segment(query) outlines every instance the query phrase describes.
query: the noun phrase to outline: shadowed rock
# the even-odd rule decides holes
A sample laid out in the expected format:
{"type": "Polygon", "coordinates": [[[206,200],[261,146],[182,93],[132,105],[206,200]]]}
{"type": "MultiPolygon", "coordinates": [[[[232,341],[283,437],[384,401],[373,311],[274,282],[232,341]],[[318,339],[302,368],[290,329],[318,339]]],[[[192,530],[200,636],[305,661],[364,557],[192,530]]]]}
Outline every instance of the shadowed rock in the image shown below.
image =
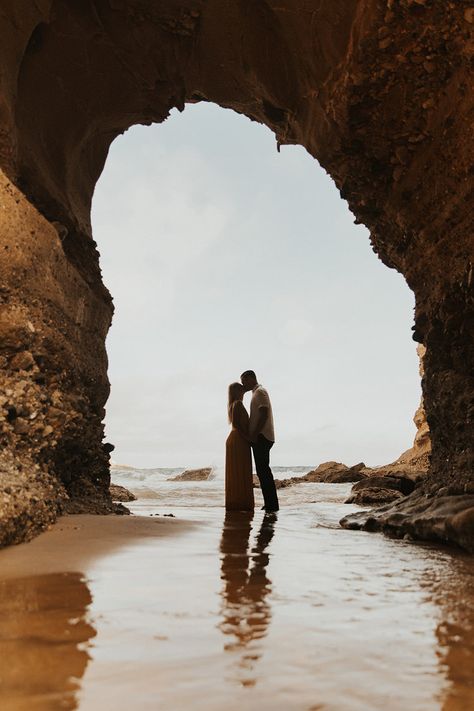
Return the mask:
{"type": "Polygon", "coordinates": [[[415,488],[415,484],[410,478],[401,476],[388,476],[370,476],[363,480],[358,482],[352,487],[351,494],[346,501],[346,503],[365,504],[377,504],[395,501],[413,492],[415,488]]]}
{"type": "Polygon", "coordinates": [[[348,498],[345,503],[363,505],[378,505],[397,501],[405,497],[400,491],[391,488],[375,487],[368,486],[361,490],[353,492],[348,498]]]}

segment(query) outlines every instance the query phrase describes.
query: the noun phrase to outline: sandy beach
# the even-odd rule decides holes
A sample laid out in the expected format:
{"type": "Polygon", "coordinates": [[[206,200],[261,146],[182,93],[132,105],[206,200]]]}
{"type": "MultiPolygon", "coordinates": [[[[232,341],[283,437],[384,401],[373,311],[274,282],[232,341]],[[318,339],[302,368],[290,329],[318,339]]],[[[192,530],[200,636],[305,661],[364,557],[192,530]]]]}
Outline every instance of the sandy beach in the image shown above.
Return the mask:
{"type": "Polygon", "coordinates": [[[159,709],[217,711],[242,709],[317,711],[400,711],[464,711],[473,703],[472,670],[474,655],[472,587],[473,561],[460,553],[337,528],[347,486],[317,484],[282,493],[283,509],[273,519],[257,509],[253,518],[243,514],[226,515],[221,506],[169,505],[141,498],[131,505],[135,516],[73,516],[61,519],[52,529],[31,542],[0,551],[0,646],[1,650],[0,705],[3,711],[74,709],[159,709]],[[293,501],[305,495],[307,503],[293,501]]]}

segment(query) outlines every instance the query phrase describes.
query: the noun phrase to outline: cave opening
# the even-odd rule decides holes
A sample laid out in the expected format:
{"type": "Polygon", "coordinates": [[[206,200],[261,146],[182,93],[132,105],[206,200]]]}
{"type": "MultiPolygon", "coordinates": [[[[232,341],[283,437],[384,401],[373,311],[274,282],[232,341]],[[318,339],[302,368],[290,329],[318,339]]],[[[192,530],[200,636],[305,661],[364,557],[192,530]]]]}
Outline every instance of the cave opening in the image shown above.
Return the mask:
{"type": "Polygon", "coordinates": [[[302,145],[328,171],[359,223],[370,230],[370,242],[383,263],[402,273],[416,300],[413,339],[426,348],[422,389],[432,446],[428,472],[418,491],[389,510],[380,509],[349,525],[453,542],[472,550],[474,513],[473,456],[473,341],[472,139],[472,13],[467,0],[453,4],[408,2],[374,3],[363,10],[360,1],[326,0],[309,12],[305,3],[168,2],[158,8],[146,2],[76,3],[48,0],[17,14],[15,2],[6,4],[0,23],[8,40],[1,48],[0,167],[2,272],[0,325],[3,402],[2,461],[6,490],[14,481],[16,493],[1,513],[6,526],[1,543],[24,540],[63,512],[63,496],[74,510],[109,510],[109,455],[103,445],[103,416],[109,390],[105,341],[112,314],[110,295],[102,282],[90,218],[91,199],[113,140],[131,125],[163,123],[172,111],[197,101],[210,102],[247,116],[272,130],[279,146],[302,145]]]}
{"type": "Polygon", "coordinates": [[[94,196],[92,219],[94,236],[99,248],[104,281],[114,297],[115,313],[107,344],[111,393],[107,404],[106,435],[116,446],[113,461],[142,468],[222,466],[227,428],[225,406],[227,385],[247,367],[253,367],[273,394],[278,438],[274,459],[276,465],[315,465],[333,459],[351,464],[363,461],[372,467],[392,461],[414,440],[413,414],[420,400],[418,361],[411,333],[414,299],[402,276],[384,266],[371,251],[366,228],[357,225],[329,176],[301,146],[287,146],[277,153],[274,136],[263,126],[213,104],[189,105],[183,113],[174,112],[165,124],[133,128],[114,142],[94,196]]]}

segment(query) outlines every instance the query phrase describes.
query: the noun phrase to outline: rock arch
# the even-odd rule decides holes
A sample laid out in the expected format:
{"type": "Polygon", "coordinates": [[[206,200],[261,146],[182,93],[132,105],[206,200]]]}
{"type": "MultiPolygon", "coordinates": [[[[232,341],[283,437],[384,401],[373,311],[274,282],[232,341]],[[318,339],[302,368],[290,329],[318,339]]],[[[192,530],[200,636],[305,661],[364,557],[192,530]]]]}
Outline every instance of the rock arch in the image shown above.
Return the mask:
{"type": "Polygon", "coordinates": [[[73,509],[87,498],[97,506],[107,505],[108,453],[102,443],[104,405],[109,391],[104,343],[114,307],[103,284],[90,222],[91,199],[113,138],[133,124],[165,121],[172,106],[182,110],[188,102],[211,101],[244,114],[270,127],[279,144],[301,143],[329,172],[358,220],[370,228],[372,247],[385,264],[401,272],[416,295],[414,338],[427,347],[422,391],[433,444],[430,475],[409,506],[371,517],[369,525],[408,530],[420,537],[437,537],[474,548],[474,373],[474,320],[472,146],[473,105],[472,78],[474,11],[470,1],[404,0],[164,0],[38,0],[20,8],[13,0],[5,0],[0,11],[0,138],[1,198],[0,385],[2,464],[5,494],[2,543],[23,539],[53,518],[67,490],[73,509]],[[428,506],[435,514],[419,519],[428,506]]]}

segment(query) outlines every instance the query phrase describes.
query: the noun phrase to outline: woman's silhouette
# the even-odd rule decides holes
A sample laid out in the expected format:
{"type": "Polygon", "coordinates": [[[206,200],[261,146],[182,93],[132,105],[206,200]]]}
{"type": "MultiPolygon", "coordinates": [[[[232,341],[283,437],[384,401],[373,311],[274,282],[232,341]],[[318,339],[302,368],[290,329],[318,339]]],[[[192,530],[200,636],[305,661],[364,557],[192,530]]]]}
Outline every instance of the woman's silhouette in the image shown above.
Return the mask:
{"type": "Polygon", "coordinates": [[[229,385],[228,398],[228,417],[232,428],[226,441],[225,486],[225,501],[226,509],[230,511],[254,511],[254,500],[252,470],[252,459],[249,435],[249,417],[243,403],[244,389],[240,383],[236,382],[229,385]]]}

